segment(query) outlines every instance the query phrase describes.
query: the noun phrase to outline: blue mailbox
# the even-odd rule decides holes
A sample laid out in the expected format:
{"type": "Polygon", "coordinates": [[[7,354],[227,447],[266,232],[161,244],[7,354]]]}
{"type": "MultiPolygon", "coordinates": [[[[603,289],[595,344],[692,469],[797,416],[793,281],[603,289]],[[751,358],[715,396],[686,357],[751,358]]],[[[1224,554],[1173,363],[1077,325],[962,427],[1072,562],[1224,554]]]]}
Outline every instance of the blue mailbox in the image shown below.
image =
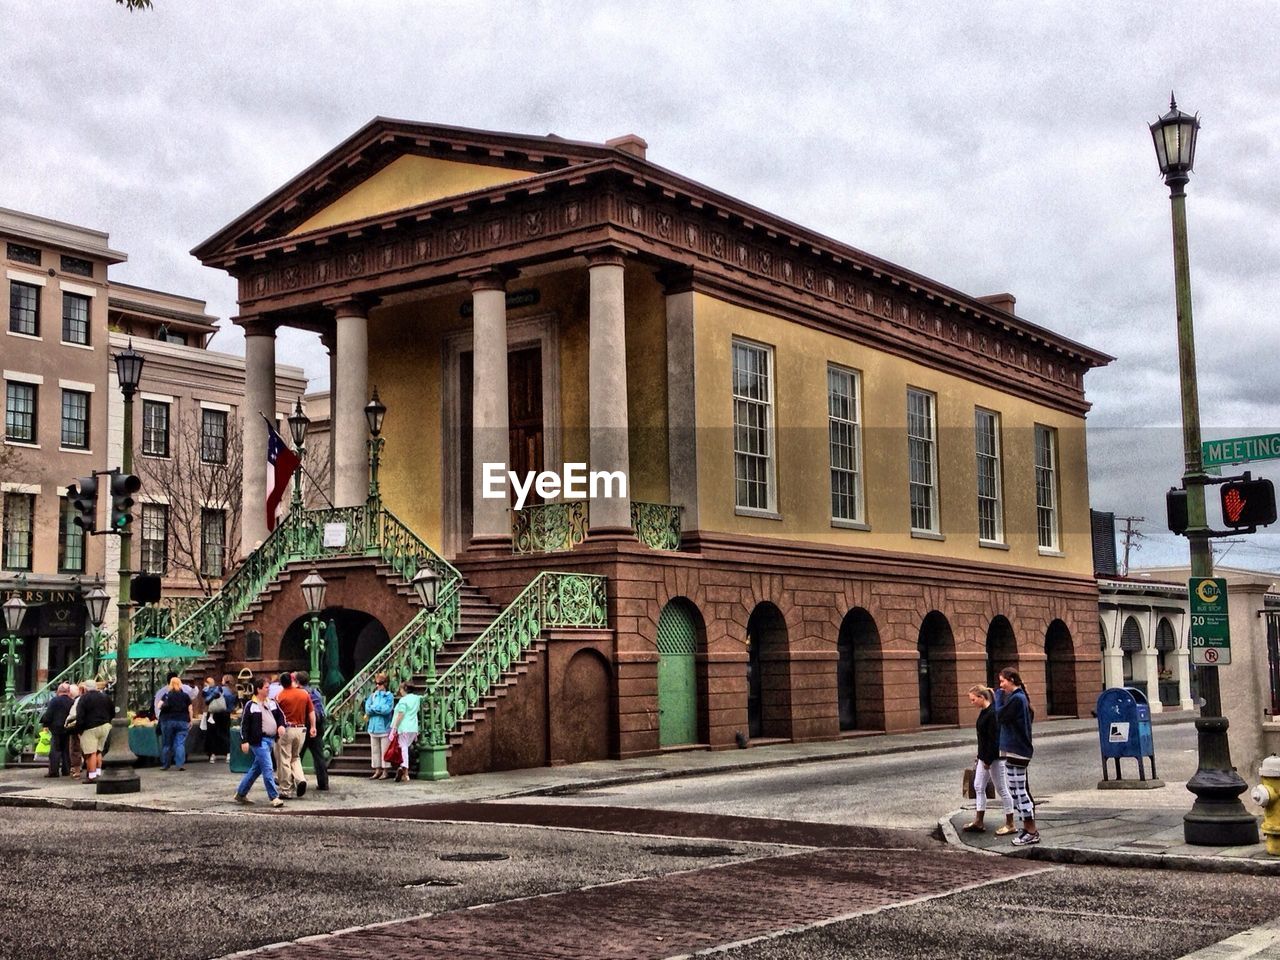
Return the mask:
{"type": "Polygon", "coordinates": [[[1151,779],[1156,780],[1155,757],[1150,709],[1146,696],[1141,690],[1128,687],[1105,689],[1098,698],[1096,708],[1101,756],[1103,763],[1103,782],[1108,781],[1106,760],[1114,759],[1116,780],[1121,782],[1120,758],[1131,757],[1138,761],[1139,780],[1146,781],[1143,757],[1151,758],[1151,779]]]}

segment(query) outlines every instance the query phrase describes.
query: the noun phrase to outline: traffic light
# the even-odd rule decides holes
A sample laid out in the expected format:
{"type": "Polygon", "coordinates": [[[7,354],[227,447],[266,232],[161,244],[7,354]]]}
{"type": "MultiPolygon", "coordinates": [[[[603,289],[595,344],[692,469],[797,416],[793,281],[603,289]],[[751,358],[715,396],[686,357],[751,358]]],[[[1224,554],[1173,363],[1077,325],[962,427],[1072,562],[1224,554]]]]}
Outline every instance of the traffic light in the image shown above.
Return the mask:
{"type": "Polygon", "coordinates": [[[96,530],[98,487],[98,479],[94,476],[78,479],[76,484],[68,487],[67,493],[77,514],[73,522],[88,534],[93,534],[96,530]]]}
{"type": "Polygon", "coordinates": [[[1271,481],[1266,479],[1243,479],[1223,484],[1221,488],[1221,501],[1223,521],[1228,526],[1234,528],[1250,528],[1272,524],[1277,521],[1277,512],[1274,487],[1271,481]]]}
{"type": "Polygon", "coordinates": [[[131,511],[134,501],[132,496],[140,487],[140,479],[136,476],[117,472],[111,474],[110,486],[112,499],[110,521],[110,531],[116,533],[124,533],[132,520],[131,511]]]}
{"type": "Polygon", "coordinates": [[[1187,496],[1186,490],[1178,488],[1170,488],[1166,495],[1167,518],[1170,531],[1179,535],[1184,534],[1189,524],[1188,519],[1187,496]]]}

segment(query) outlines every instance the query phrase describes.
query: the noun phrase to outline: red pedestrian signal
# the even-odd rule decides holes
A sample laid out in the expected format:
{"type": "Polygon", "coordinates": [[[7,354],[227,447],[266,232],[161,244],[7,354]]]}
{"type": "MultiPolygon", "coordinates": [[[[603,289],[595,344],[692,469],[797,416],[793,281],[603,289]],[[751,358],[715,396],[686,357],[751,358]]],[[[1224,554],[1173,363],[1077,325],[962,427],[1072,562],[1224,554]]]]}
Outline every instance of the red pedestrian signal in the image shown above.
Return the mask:
{"type": "Polygon", "coordinates": [[[1274,487],[1269,479],[1246,479],[1223,484],[1221,488],[1221,501],[1223,521],[1230,528],[1250,528],[1269,525],[1277,521],[1277,512],[1274,487]]]}

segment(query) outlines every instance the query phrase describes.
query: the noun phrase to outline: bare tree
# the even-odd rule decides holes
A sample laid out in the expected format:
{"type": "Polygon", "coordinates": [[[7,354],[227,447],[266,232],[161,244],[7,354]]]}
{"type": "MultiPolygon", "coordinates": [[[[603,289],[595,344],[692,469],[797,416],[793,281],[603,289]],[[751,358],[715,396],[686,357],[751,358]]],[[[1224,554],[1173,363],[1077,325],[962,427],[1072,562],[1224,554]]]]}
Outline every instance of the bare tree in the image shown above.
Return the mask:
{"type": "Polygon", "coordinates": [[[170,457],[134,456],[135,470],[141,481],[143,497],[149,494],[165,499],[168,507],[168,567],[192,578],[205,596],[211,595],[219,586],[240,554],[243,458],[240,421],[232,415],[227,416],[225,439],[203,437],[200,411],[192,411],[190,415],[179,420],[171,430],[170,457]],[[204,529],[205,511],[221,511],[223,521],[221,558],[205,556],[204,529]]]}

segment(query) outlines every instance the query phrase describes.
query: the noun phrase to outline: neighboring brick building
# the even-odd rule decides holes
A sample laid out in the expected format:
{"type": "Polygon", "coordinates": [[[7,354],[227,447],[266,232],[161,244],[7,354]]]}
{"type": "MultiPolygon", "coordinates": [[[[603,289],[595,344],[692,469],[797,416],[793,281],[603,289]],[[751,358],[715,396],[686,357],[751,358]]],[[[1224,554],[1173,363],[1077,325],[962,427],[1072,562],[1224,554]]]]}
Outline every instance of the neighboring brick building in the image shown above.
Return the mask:
{"type": "MultiPolygon", "coordinates": [[[[1016,315],[1013,296],[972,297],[650,164],[644,141],[633,135],[598,144],[376,119],[194,251],[200,259],[235,276],[247,345],[249,398],[274,396],[275,330],[285,326],[318,332],[331,351],[333,498],[339,507],[364,503],[367,485],[363,408],[374,384],[387,407],[382,501],[493,599],[505,604],[542,569],[591,572],[609,577],[609,636],[555,640],[481,733],[453,750],[454,770],[653,752],[665,746],[732,746],[736,736],[808,740],[856,729],[902,730],[967,721],[966,688],[1015,663],[1046,714],[1087,714],[1101,686],[1097,585],[1091,572],[1083,376],[1111,358],[1016,315]],[[531,505],[521,512],[479,495],[481,463],[502,461],[521,473],[580,463],[628,475],[628,496],[531,505]],[[602,716],[605,730],[562,753],[555,732],[575,716],[602,716]]],[[[245,543],[262,538],[260,521],[246,513],[245,543]]],[[[263,439],[246,434],[246,462],[261,456],[263,439]]],[[[258,496],[262,480],[246,473],[246,497],[258,496]]]]}

